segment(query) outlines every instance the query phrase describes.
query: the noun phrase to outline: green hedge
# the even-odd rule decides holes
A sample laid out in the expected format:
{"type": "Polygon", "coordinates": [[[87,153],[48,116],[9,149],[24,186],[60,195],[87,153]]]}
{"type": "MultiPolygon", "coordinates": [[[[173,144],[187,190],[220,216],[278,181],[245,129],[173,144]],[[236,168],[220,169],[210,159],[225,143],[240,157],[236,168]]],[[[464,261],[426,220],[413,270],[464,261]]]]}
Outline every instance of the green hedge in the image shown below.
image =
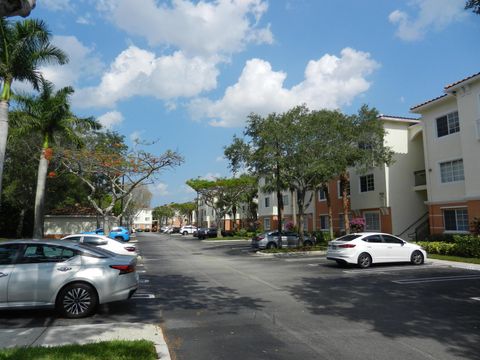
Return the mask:
{"type": "Polygon", "coordinates": [[[433,254],[446,255],[466,257],[473,257],[480,258],[480,237],[475,235],[453,235],[453,242],[419,242],[418,244],[422,246],[427,252],[433,254]]]}

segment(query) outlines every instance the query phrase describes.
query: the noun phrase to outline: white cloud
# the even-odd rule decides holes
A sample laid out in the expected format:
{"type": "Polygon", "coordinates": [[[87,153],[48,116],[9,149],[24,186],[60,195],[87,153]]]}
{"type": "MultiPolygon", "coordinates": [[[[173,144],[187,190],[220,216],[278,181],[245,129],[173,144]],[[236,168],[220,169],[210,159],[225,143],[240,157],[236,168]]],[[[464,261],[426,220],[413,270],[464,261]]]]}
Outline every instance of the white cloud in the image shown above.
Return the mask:
{"type": "Polygon", "coordinates": [[[165,196],[170,195],[170,192],[168,190],[168,184],[162,183],[156,183],[153,188],[153,194],[156,196],[165,196]]]}
{"type": "Polygon", "coordinates": [[[69,11],[73,10],[73,7],[69,0],[42,0],[38,2],[40,3],[41,1],[41,6],[46,8],[51,11],[69,11]]]}
{"type": "Polygon", "coordinates": [[[468,15],[464,12],[465,0],[413,0],[408,3],[413,7],[419,8],[417,16],[413,19],[405,12],[398,9],[389,14],[389,21],[393,24],[397,26],[396,36],[405,41],[414,41],[421,40],[430,30],[439,31],[454,22],[459,21],[468,15]]]}
{"type": "Polygon", "coordinates": [[[143,129],[142,131],[137,131],[139,130],[132,132],[129,137],[132,142],[134,143],[141,142],[141,137],[143,133],[143,129]]]}
{"type": "MultiPolygon", "coordinates": [[[[215,62],[198,57],[188,58],[180,50],[171,55],[158,57],[153,53],[134,46],[130,46],[120,54],[111,65],[109,70],[102,77],[99,86],[84,88],[78,91],[74,98],[74,103],[81,107],[114,107],[117,102],[138,95],[151,96],[165,100],[170,100],[180,97],[191,97],[215,88],[218,74],[215,62]]],[[[170,103],[169,108],[173,107],[170,103]]]]}
{"type": "Polygon", "coordinates": [[[226,158],[222,155],[218,156],[215,158],[216,163],[217,162],[226,162],[226,158]]]}
{"type": "Polygon", "coordinates": [[[97,119],[102,125],[105,129],[111,129],[119,125],[123,122],[124,118],[122,114],[120,112],[116,111],[110,111],[112,112],[108,112],[101,116],[97,119]]]}
{"type": "Polygon", "coordinates": [[[40,71],[44,74],[45,78],[54,83],[59,88],[66,86],[75,86],[79,80],[84,80],[100,74],[103,67],[103,65],[99,57],[94,54],[94,49],[88,47],[84,45],[74,36],[55,36],[51,39],[53,44],[64,51],[69,57],[69,63],[62,65],[51,65],[42,67],[40,71]]]}
{"type": "Polygon", "coordinates": [[[212,173],[210,172],[201,177],[201,179],[208,180],[215,180],[221,177],[222,176],[218,173],[212,173]]]}
{"type": "Polygon", "coordinates": [[[379,65],[369,54],[349,48],[341,50],[341,57],[327,54],[317,60],[311,60],[306,67],[303,81],[289,89],[285,88],[283,84],[287,76],[284,72],[272,70],[270,63],[259,59],[252,59],[247,62],[237,83],[227,88],[223,97],[216,101],[203,98],[193,100],[190,104],[190,112],[195,119],[205,117],[211,119],[210,124],[214,126],[231,127],[243,125],[249,113],[253,112],[263,115],[273,112],[280,112],[304,103],[311,109],[329,108],[333,109],[350,104],[354,98],[369,89],[370,83],[366,80],[366,76],[372,73],[379,65]]]}
{"type": "Polygon", "coordinates": [[[208,2],[204,0],[199,1],[185,0],[172,0],[170,5],[153,0],[101,0],[97,5],[97,9],[103,12],[117,26],[130,34],[145,37],[151,46],[162,45],[168,45],[180,49],[186,53],[195,55],[230,54],[242,51],[247,43],[269,43],[273,42],[273,36],[268,26],[264,28],[258,26],[259,21],[268,8],[267,2],[263,0],[220,0],[208,2]]]}
{"type": "Polygon", "coordinates": [[[93,24],[93,22],[92,17],[90,13],[86,13],[85,15],[80,16],[76,19],[76,23],[83,25],[89,25],[93,24]]]}

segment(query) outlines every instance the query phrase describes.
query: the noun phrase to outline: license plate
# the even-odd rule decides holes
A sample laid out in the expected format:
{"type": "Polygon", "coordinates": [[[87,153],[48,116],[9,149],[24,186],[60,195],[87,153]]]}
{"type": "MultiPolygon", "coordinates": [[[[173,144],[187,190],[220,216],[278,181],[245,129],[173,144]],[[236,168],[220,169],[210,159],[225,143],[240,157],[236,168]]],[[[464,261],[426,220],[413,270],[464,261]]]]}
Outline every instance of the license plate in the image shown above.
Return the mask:
{"type": "Polygon", "coordinates": [[[335,245],[330,245],[330,249],[335,250],[337,249],[337,246],[335,245]]]}

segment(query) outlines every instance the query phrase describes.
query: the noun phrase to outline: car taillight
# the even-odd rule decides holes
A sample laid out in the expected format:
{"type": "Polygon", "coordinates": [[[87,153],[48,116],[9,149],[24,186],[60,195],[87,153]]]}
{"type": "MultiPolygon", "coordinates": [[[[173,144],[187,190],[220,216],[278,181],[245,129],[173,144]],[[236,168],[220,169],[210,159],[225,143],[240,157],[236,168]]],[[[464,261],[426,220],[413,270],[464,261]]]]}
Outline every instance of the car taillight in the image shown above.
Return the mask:
{"type": "Polygon", "coordinates": [[[134,252],[136,251],[136,248],[132,246],[126,246],[125,248],[127,251],[134,252]]]}
{"type": "Polygon", "coordinates": [[[339,248],[353,248],[357,245],[353,244],[341,244],[343,245],[338,245],[339,248]]]}
{"type": "Polygon", "coordinates": [[[119,275],[131,273],[135,271],[135,265],[131,264],[129,265],[110,265],[111,268],[115,269],[120,271],[119,275]]]}

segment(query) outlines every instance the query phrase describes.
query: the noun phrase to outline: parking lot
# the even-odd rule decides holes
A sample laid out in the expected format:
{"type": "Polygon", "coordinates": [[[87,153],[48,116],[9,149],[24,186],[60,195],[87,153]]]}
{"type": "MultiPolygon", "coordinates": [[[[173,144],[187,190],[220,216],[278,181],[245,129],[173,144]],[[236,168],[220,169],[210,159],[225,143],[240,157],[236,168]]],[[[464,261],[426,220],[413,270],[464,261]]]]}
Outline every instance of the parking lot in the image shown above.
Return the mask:
{"type": "Polygon", "coordinates": [[[164,329],[170,349],[178,359],[288,359],[300,357],[306,359],[479,359],[478,346],[480,338],[480,271],[455,268],[431,262],[419,267],[408,264],[378,265],[364,270],[353,267],[342,268],[320,256],[257,256],[250,251],[248,242],[202,242],[189,236],[144,233],[138,235],[138,245],[142,258],[139,265],[141,284],[137,293],[131,301],[103,305],[94,317],[78,320],[59,319],[52,311],[0,311],[0,328],[16,327],[59,326],[71,324],[113,324],[120,322],[160,324],[164,329]]]}

